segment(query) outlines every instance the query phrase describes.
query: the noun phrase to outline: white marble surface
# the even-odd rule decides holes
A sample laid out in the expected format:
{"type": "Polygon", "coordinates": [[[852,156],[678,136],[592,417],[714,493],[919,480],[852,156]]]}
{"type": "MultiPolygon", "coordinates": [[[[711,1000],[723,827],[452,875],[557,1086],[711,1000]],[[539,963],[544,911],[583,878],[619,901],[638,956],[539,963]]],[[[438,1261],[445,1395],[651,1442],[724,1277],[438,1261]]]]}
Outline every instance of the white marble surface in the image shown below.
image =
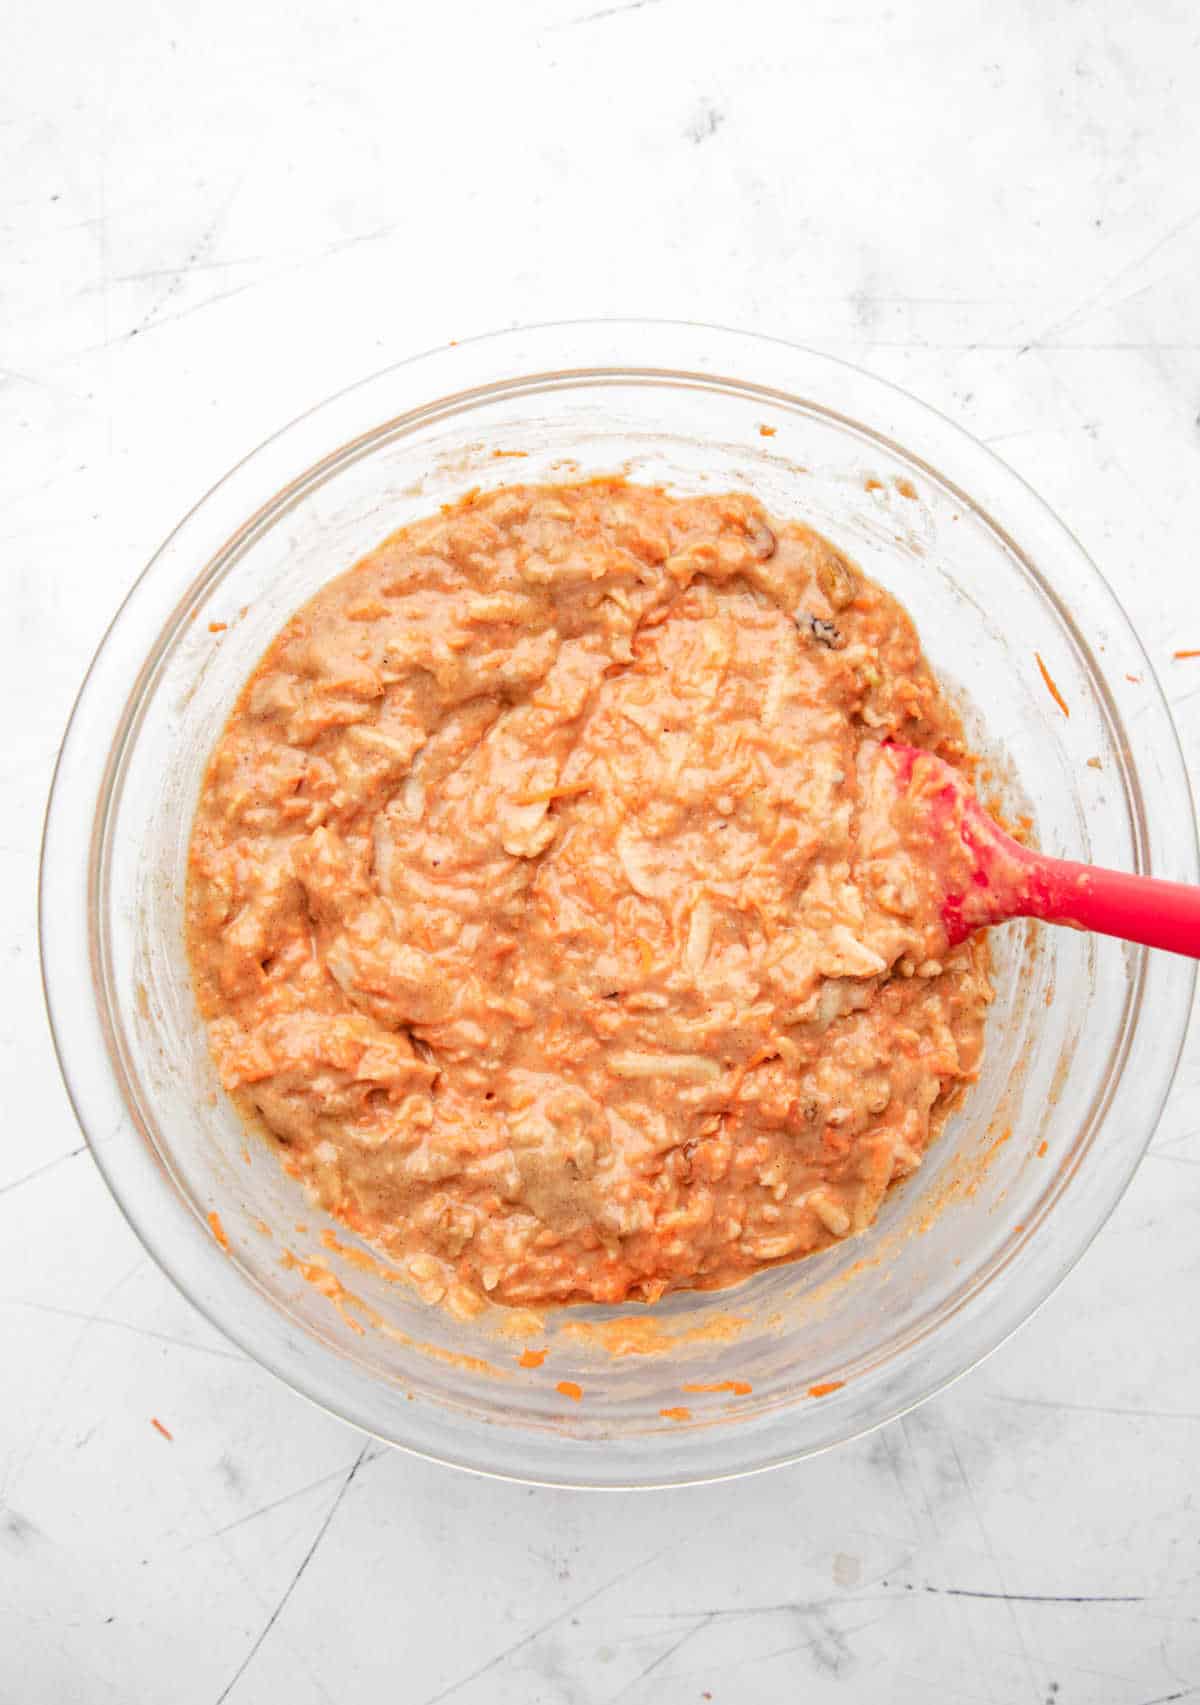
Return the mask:
{"type": "Polygon", "coordinates": [[[742,1484],[640,1497],[572,1495],[487,1483],[386,1452],[294,1398],[213,1334],[141,1252],[98,1179],[61,1090],[40,1008],[32,877],[50,764],[84,666],[119,598],[175,518],[268,430],[351,379],[418,349],[519,321],[623,313],[725,322],[821,346],[901,382],[997,446],[1075,528],[1134,615],[1194,761],[1200,753],[1200,661],[1172,661],[1176,646],[1200,646],[1200,210],[1198,22],[1190,4],[944,0],[902,8],[760,0],[533,0],[517,5],[112,0],[15,4],[0,12],[0,562],[0,690],[8,731],[0,774],[4,1139],[0,1147],[0,1698],[4,1705],[411,1703],[415,1705],[770,1705],[795,1700],[1139,1705],[1200,1697],[1200,1038],[1194,1038],[1149,1157],[1110,1226],[1038,1318],[974,1375],[906,1421],[824,1459],[742,1484]]]}

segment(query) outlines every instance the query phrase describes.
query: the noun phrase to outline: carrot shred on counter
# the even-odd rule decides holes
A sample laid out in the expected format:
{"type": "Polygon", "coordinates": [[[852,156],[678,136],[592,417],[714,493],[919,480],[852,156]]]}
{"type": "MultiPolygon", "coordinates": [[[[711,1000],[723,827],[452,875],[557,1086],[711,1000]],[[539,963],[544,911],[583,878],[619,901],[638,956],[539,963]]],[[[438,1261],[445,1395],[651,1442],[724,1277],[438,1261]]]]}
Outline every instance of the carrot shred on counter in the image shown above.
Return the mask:
{"type": "Polygon", "coordinates": [[[759,430],[760,435],[764,437],[772,437],[776,435],[777,428],[760,423],[759,430]]]}
{"type": "Polygon", "coordinates": [[[556,1389],[559,1394],[573,1401],[578,1402],[583,1398],[583,1388],[575,1382],[563,1380],[557,1383],[556,1389]]]}
{"type": "Polygon", "coordinates": [[[523,1368],[530,1369],[541,1367],[549,1351],[545,1348],[538,1350],[526,1348],[518,1358],[518,1365],[523,1368]]]}
{"type": "Polygon", "coordinates": [[[811,1397],[822,1397],[843,1388],[845,1381],[829,1381],[815,1384],[809,1388],[807,1394],[811,1397]]]}
{"type": "Polygon", "coordinates": [[[230,1245],[219,1214],[216,1210],[211,1210],[207,1217],[208,1223],[214,1237],[223,1250],[228,1254],[230,1250],[230,1245]]]}
{"type": "Polygon", "coordinates": [[[684,1393],[712,1393],[729,1392],[739,1395],[751,1394],[753,1387],[749,1381],[731,1379],[712,1383],[685,1383],[681,1388],[684,1393]]]}
{"type": "Polygon", "coordinates": [[[691,1420],[691,1412],[688,1408],[680,1406],[662,1408],[659,1413],[662,1418],[678,1421],[691,1420]]]}
{"type": "Polygon", "coordinates": [[[1200,657],[1200,648],[1194,648],[1190,649],[1179,649],[1173,652],[1174,658],[1178,660],[1191,659],[1200,657]]]}
{"type": "Polygon", "coordinates": [[[1038,1146],[1036,1153],[1039,1158],[1044,1158],[1048,1151],[1048,1144],[1047,1140],[1043,1140],[1038,1146]]]}
{"type": "Polygon", "coordinates": [[[1066,717],[1070,718],[1070,710],[1057,685],[1040,654],[1036,650],[1034,654],[1040,672],[1047,689],[1066,717]]]}
{"type": "Polygon", "coordinates": [[[228,624],[222,621],[210,622],[207,629],[211,633],[216,634],[227,630],[228,624]]]}
{"type": "Polygon", "coordinates": [[[168,1442],[173,1442],[173,1435],[167,1427],[156,1417],[151,1417],[151,1424],[159,1434],[165,1438],[168,1442]]]}

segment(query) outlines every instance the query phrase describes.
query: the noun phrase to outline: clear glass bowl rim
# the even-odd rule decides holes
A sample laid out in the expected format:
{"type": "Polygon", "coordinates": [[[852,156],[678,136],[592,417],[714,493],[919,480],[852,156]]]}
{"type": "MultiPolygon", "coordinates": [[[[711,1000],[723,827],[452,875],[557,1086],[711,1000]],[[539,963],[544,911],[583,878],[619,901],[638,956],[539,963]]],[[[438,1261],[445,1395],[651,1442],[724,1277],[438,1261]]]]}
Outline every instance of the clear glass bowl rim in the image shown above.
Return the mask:
{"type": "MultiPolygon", "coordinates": [[[[111,623],[84,678],[60,749],[48,801],[39,875],[39,928],[43,981],[54,1046],[73,1109],[107,1185],[146,1251],[210,1322],[293,1389],[365,1431],[375,1432],[369,1418],[332,1398],[245,1325],[245,1284],[185,1203],[135,1127],[119,1083],[111,1025],[96,977],[97,879],[110,791],[153,669],[176,623],[236,541],[364,438],[462,401],[531,383],[648,379],[664,382],[722,378],[769,398],[809,404],[896,447],[953,489],[1012,546],[1092,658],[1062,599],[992,511],[1020,521],[1014,531],[1070,558],[1110,622],[1107,668],[1092,671],[1125,742],[1124,758],[1138,810],[1139,866],[1183,880],[1197,880],[1196,824],[1182,750],[1153,668],[1114,593],[1072,534],[1019,475],[956,424],[894,385],[826,354],[760,336],[678,320],[571,321],[501,332],[425,352],[356,382],[292,421],[240,461],[191,510],[142,571],[111,623]],[[1171,800],[1160,821],[1146,818],[1137,779],[1137,754],[1154,750],[1171,800]],[[1125,663],[1143,678],[1134,732],[1114,701],[1125,663]],[[971,495],[977,477],[994,493],[987,508],[971,495]],[[86,940],[92,978],[80,977],[80,945],[86,940]],[[780,366],[790,373],[787,387],[767,382],[780,366]],[[104,749],[92,734],[115,730],[104,749]],[[854,407],[834,408],[822,395],[854,407]]],[[[1189,961],[1141,953],[1138,1011],[1150,1000],[1165,1016],[1155,1027],[1135,1026],[1120,1076],[1141,1063],[1136,1133],[1122,1131],[1126,1160],[1078,1233],[1014,1306],[957,1311],[956,1351],[921,1374],[912,1353],[903,1398],[812,1446],[787,1448],[785,1415],[755,1429],[761,1440],[752,1460],[675,1474],[648,1459],[646,1475],[609,1477],[572,1450],[542,1473],[496,1459],[474,1439],[462,1446],[427,1430],[421,1438],[375,1434],[431,1459],[503,1477],[547,1484],[623,1488],[716,1480],[780,1465],[859,1435],[909,1410],[977,1364],[1029,1317],[1074,1266],[1116,1206],[1152,1136],[1183,1045],[1197,970],[1189,961]]]]}

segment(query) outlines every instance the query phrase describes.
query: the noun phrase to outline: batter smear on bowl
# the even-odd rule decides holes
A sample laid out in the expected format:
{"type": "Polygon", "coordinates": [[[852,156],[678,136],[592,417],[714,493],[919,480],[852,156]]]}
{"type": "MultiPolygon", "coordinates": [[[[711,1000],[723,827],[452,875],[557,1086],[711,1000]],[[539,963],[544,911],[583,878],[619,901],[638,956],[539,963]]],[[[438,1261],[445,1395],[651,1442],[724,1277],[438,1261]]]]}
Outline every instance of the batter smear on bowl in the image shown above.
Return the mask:
{"type": "Polygon", "coordinates": [[[906,612],[806,525],[776,521],[744,494],[682,499],[615,479],[478,494],[395,535],[322,591],[284,627],[242,693],[205,776],[191,842],[188,914],[194,979],[223,1084],[324,1207],[410,1272],[428,1298],[458,1306],[654,1300],[670,1289],[725,1286],[767,1265],[807,1255],[868,1226],[890,1184],[912,1172],[962,1086],[976,1075],[989,993],[985,937],[949,949],[931,884],[927,890],[879,743],[890,737],[963,763],[961,726],[929,670],[906,612]]]}

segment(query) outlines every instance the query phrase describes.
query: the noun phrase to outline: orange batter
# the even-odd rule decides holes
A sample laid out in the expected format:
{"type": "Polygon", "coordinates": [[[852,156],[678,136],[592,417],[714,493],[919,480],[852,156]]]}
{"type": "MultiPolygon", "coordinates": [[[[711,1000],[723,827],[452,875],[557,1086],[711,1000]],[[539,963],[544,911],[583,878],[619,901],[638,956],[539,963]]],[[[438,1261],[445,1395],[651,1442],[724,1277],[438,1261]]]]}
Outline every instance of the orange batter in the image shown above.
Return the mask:
{"type": "Polygon", "coordinates": [[[888,734],[962,762],[961,732],[902,609],[805,525],[775,522],[747,495],[681,499],[612,479],[575,486],[501,488],[400,532],[319,593],[281,632],[242,693],[205,776],[190,849],[189,950],[221,1080],[321,1204],[409,1271],[427,1297],[455,1304],[654,1300],[670,1289],[727,1285],[768,1264],[808,1254],[869,1225],[889,1184],[913,1170],[958,1088],[976,1072],[989,991],[982,943],[947,951],[937,911],[900,846],[872,753],[888,734]]]}

